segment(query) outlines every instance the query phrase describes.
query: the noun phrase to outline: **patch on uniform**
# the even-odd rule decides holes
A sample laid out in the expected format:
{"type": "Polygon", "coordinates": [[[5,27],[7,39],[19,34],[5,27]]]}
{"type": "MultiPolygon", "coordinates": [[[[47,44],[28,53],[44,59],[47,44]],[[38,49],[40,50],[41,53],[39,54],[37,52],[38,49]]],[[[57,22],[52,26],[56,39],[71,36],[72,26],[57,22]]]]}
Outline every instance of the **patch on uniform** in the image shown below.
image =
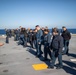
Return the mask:
{"type": "Polygon", "coordinates": [[[0,46],[3,46],[4,44],[5,43],[0,43],[0,46]]]}
{"type": "Polygon", "coordinates": [[[48,66],[44,63],[40,64],[36,64],[32,65],[35,70],[40,70],[47,69],[48,66]]]}
{"type": "Polygon", "coordinates": [[[70,59],[71,61],[76,62],[76,59],[70,59]]]}

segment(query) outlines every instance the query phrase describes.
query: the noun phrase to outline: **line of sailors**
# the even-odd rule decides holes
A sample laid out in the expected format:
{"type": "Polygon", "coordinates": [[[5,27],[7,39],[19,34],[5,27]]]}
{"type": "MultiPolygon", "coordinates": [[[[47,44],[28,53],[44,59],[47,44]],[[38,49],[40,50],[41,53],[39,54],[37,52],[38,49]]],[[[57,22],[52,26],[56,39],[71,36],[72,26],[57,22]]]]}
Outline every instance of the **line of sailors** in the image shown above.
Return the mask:
{"type": "Polygon", "coordinates": [[[68,54],[69,52],[69,41],[71,38],[70,32],[66,29],[67,28],[63,26],[62,29],[63,30],[61,35],[58,29],[59,28],[54,28],[52,29],[52,33],[50,34],[49,30],[46,26],[46,28],[42,28],[42,30],[39,25],[36,25],[35,29],[34,30],[30,29],[26,30],[26,29],[21,27],[20,29],[17,29],[13,31],[14,40],[17,41],[18,41],[18,45],[20,45],[20,44],[24,46],[22,47],[27,47],[27,42],[29,42],[32,48],[36,48],[36,57],[41,57],[43,53],[41,49],[41,45],[44,45],[44,57],[43,61],[47,61],[48,59],[47,55],[48,56],[49,55],[51,59],[51,64],[47,67],[53,69],[55,64],[56,59],[58,56],[59,65],[58,63],[57,69],[61,69],[63,67],[62,60],[62,54],[68,54]]]}

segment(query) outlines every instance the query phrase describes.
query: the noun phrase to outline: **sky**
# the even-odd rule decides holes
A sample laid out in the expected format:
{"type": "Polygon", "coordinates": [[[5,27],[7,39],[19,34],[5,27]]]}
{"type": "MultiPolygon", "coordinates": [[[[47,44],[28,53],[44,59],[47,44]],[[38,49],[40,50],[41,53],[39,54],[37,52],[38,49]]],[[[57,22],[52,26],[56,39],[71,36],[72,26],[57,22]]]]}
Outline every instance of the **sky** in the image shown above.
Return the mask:
{"type": "Polygon", "coordinates": [[[19,26],[21,26],[27,28],[35,28],[36,25],[40,25],[42,27],[49,26],[47,27],[51,28],[55,27],[62,28],[62,26],[66,26],[68,28],[76,28],[76,0],[0,0],[0,29],[9,28],[19,28],[19,26]]]}

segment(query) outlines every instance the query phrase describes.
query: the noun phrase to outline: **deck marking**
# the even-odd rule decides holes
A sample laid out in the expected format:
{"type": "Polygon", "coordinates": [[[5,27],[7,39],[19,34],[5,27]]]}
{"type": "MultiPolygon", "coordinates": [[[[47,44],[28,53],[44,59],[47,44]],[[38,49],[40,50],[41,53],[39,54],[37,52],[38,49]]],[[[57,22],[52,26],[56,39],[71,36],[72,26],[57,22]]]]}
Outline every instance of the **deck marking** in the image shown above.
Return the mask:
{"type": "Polygon", "coordinates": [[[35,70],[40,70],[47,69],[48,66],[44,63],[40,64],[36,64],[32,65],[35,70]]]}

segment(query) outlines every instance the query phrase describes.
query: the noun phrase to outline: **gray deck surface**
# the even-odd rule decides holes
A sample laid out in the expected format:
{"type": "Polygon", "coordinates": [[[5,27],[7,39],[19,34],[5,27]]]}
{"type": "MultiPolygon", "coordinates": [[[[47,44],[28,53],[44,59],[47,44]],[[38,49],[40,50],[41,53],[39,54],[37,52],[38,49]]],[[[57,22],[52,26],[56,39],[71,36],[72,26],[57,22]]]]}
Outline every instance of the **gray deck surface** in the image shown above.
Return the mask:
{"type": "MultiPolygon", "coordinates": [[[[69,61],[71,60],[69,59],[76,58],[76,36],[72,36],[72,39],[70,41],[70,51],[69,56],[65,55],[63,55],[63,65],[64,65],[63,69],[58,70],[56,69],[50,70],[52,69],[37,70],[39,71],[33,70],[35,69],[31,66],[34,64],[46,63],[48,66],[49,62],[48,61],[46,62],[40,61],[42,60],[39,60],[43,58],[38,59],[40,58],[36,58],[34,54],[35,54],[35,49],[30,49],[29,47],[25,48],[24,48],[20,45],[18,46],[16,41],[13,41],[13,38],[10,38],[10,40],[9,44],[6,44],[5,42],[5,38],[0,38],[0,42],[2,42],[5,44],[2,46],[0,46],[0,75],[76,75],[76,62],[69,61]]],[[[56,62],[57,64],[57,61],[56,62]]]]}

